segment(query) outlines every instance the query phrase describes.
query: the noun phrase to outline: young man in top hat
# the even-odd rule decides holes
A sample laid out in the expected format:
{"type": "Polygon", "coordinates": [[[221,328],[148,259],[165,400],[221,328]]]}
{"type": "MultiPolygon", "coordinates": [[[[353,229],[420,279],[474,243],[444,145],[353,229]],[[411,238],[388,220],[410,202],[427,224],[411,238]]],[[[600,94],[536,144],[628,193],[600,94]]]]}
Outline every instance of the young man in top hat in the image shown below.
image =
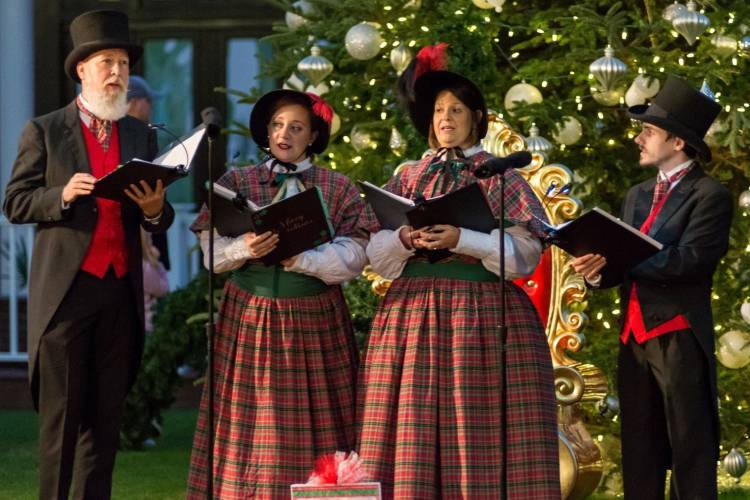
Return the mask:
{"type": "Polygon", "coordinates": [[[155,135],[142,122],[127,116],[126,92],[130,66],[141,56],[142,48],[130,42],[127,16],[117,11],[92,11],[73,19],[70,30],[74,47],[65,60],[65,71],[74,81],[81,83],[82,93],[66,107],[29,121],[21,133],[18,155],[6,191],[4,210],[11,223],[37,223],[29,288],[29,367],[33,400],[40,415],[40,499],[67,499],[73,479],[74,498],[109,498],[123,402],[136,373],[143,344],[143,294],[139,226],[150,232],[166,230],[175,214],[165,199],[163,185],[131,184],[126,192],[133,203],[119,203],[90,196],[96,180],[132,157],[151,159],[156,153],[155,135]]]}
{"type": "Polygon", "coordinates": [[[618,366],[618,388],[621,405],[624,490],[626,499],[663,499],[666,470],[671,469],[671,499],[713,499],[717,497],[716,472],[719,434],[713,328],[710,302],[713,272],[727,250],[733,205],[728,189],[702,171],[700,161],[710,161],[711,151],[702,139],[721,109],[719,105],[678,78],[670,76],[651,104],[631,107],[629,116],[643,123],[641,133],[634,139],[640,150],[640,165],[657,167],[657,177],[634,186],[626,195],[621,216],[623,220],[662,243],[664,249],[617,278],[604,278],[600,272],[606,265],[606,259],[599,255],[586,255],[573,260],[572,265],[590,284],[606,287],[620,284],[623,318],[618,366]]]}

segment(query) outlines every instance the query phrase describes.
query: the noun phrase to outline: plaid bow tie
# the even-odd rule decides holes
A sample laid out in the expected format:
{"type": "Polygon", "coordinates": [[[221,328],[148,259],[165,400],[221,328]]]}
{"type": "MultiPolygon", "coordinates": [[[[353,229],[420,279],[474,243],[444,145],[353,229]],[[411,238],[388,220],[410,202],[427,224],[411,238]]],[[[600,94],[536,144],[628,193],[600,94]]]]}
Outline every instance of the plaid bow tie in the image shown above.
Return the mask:
{"type": "Polygon", "coordinates": [[[87,109],[84,106],[79,96],[77,100],[77,105],[80,111],[90,118],[89,129],[102,147],[105,152],[108,150],[112,128],[112,120],[103,120],[97,117],[87,109]]]}
{"type": "Polygon", "coordinates": [[[650,211],[652,213],[661,203],[669,192],[669,189],[672,184],[686,175],[691,168],[685,168],[674,174],[667,179],[661,178],[658,180],[655,186],[652,203],[650,211]]]}

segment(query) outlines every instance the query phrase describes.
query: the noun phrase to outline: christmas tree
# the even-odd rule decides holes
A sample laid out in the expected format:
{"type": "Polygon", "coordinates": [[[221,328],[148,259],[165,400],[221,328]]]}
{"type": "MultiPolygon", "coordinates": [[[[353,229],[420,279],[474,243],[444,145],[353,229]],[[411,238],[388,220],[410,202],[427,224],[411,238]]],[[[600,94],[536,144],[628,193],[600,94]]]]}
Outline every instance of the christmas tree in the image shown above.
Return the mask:
{"type": "MultiPolygon", "coordinates": [[[[627,105],[641,104],[654,95],[667,74],[676,74],[715,97],[724,109],[706,138],[713,150],[713,160],[705,169],[729,188],[738,204],[732,228],[730,249],[715,276],[713,303],[717,338],[721,339],[719,374],[723,456],[735,447],[749,451],[750,400],[749,335],[750,327],[740,314],[742,304],[750,301],[750,169],[748,158],[749,103],[750,5],[744,0],[690,2],[686,5],[655,0],[625,1],[582,0],[574,3],[533,0],[514,2],[502,0],[298,0],[269,2],[287,11],[286,19],[267,40],[274,46],[273,57],[263,61],[264,73],[293,88],[321,93],[336,109],[333,140],[318,162],[355,178],[383,183],[403,160],[419,158],[427,146],[398,105],[395,80],[420,47],[444,41],[450,45],[450,69],[468,76],[484,90],[489,107],[534,141],[535,149],[574,171],[574,193],[588,208],[597,205],[616,214],[628,187],[655,174],[652,169],[640,169],[634,139],[640,127],[626,116],[627,105]]],[[[603,291],[588,296],[587,344],[576,356],[605,369],[613,383],[620,309],[614,292],[603,291]]],[[[600,416],[592,409],[589,428],[607,436],[618,436],[617,420],[600,416]]],[[[249,103],[258,95],[236,91],[249,103]]],[[[750,323],[750,305],[745,318],[750,323]]]]}

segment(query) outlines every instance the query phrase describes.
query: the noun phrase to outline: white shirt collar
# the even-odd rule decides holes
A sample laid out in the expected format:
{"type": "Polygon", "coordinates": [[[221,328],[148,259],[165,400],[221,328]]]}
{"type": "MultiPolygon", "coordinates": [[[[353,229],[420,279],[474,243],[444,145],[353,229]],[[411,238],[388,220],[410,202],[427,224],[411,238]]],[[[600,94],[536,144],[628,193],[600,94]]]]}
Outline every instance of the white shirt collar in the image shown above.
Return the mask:
{"type": "MultiPolygon", "coordinates": [[[[299,162],[296,162],[297,168],[295,172],[302,172],[308,170],[312,165],[312,161],[309,157],[305,157],[305,159],[299,162]]],[[[273,166],[273,172],[285,173],[287,169],[281,165],[278,164],[273,166]]],[[[266,167],[270,168],[275,159],[272,155],[264,164],[266,167]]]]}
{"type": "Polygon", "coordinates": [[[694,160],[691,159],[678,165],[668,171],[664,172],[660,170],[658,173],[658,180],[669,180],[673,176],[683,170],[691,166],[694,160]]]}
{"type": "MultiPolygon", "coordinates": [[[[464,149],[462,148],[463,155],[467,158],[472,156],[482,151],[484,151],[483,147],[481,143],[477,143],[477,144],[469,148],[464,149]]],[[[423,153],[422,158],[435,154],[436,150],[432,149],[428,149],[423,153]]]]}
{"type": "MultiPolygon", "coordinates": [[[[91,120],[90,116],[79,109],[79,116],[80,118],[88,128],[90,128],[91,120]]],[[[85,98],[82,93],[78,96],[83,106],[83,107],[90,111],[90,107],[89,104],[85,98]]]]}

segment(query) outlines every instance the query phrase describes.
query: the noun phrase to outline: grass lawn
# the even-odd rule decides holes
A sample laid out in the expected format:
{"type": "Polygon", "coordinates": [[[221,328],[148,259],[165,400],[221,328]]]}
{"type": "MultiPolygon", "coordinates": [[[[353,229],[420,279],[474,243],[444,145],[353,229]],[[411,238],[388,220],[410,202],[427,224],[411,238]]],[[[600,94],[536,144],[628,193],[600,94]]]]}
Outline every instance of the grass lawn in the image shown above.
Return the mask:
{"type": "MultiPolygon", "coordinates": [[[[163,434],[156,446],[145,451],[127,451],[118,453],[114,474],[113,498],[117,500],[172,500],[184,498],[191,446],[197,410],[169,410],[164,415],[163,434]]],[[[37,418],[35,413],[30,411],[0,411],[0,499],[33,500],[38,497],[37,454],[37,418]]],[[[719,496],[720,500],[750,500],[750,491],[743,489],[722,492],[719,496]]],[[[593,495],[590,500],[612,500],[609,496],[593,495]]]]}
{"type": "MultiPolygon", "coordinates": [[[[164,415],[163,434],[155,447],[144,451],[126,451],[118,453],[113,480],[113,499],[162,500],[184,499],[186,482],[197,410],[169,410],[164,415]]],[[[36,499],[38,495],[37,424],[36,413],[29,411],[0,411],[0,499],[27,500],[36,499]]]]}

